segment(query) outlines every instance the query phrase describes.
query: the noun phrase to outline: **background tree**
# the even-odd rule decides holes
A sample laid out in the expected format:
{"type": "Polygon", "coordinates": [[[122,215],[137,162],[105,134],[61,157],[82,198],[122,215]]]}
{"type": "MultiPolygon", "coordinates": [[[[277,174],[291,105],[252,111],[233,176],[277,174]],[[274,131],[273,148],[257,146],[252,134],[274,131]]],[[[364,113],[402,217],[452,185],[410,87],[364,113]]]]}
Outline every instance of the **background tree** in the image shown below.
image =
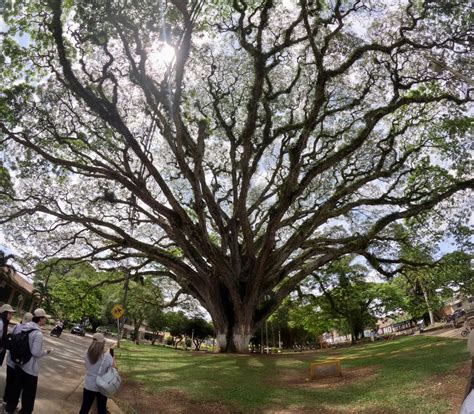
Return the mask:
{"type": "Polygon", "coordinates": [[[95,268],[88,263],[84,263],[69,261],[63,261],[59,263],[57,259],[53,259],[48,263],[38,264],[37,271],[34,281],[35,291],[42,295],[40,299],[44,299],[43,305],[46,310],[53,315],[61,319],[66,319],[77,322],[88,319],[94,329],[102,323],[102,312],[105,293],[103,289],[94,289],[93,286],[98,282],[111,278],[110,274],[102,272],[97,272],[95,268]]]}
{"type": "Polygon", "coordinates": [[[46,303],[46,307],[51,310],[51,292],[49,287],[46,281],[39,280],[35,280],[33,286],[34,286],[33,290],[33,294],[38,297],[38,307],[42,307],[44,302],[46,303]]]}
{"type": "Polygon", "coordinates": [[[207,321],[204,318],[195,316],[187,320],[185,328],[185,332],[188,337],[192,339],[193,344],[196,351],[199,351],[202,344],[205,340],[214,335],[214,329],[212,325],[207,321]]]}
{"type": "MultiPolygon", "coordinates": [[[[332,323],[330,327],[326,326],[322,326],[322,318],[315,317],[315,311],[314,306],[308,305],[304,305],[297,300],[288,297],[273,315],[269,319],[270,325],[282,342],[282,348],[288,348],[314,341],[316,336],[322,333],[330,330],[333,325],[332,323]]],[[[262,332],[257,332],[253,342],[257,345],[261,343],[262,332]]],[[[278,342],[272,341],[272,346],[279,346],[278,342]]]]}
{"type": "Polygon", "coordinates": [[[474,295],[474,270],[472,266],[473,255],[463,251],[455,251],[444,256],[443,256],[434,270],[434,277],[439,281],[438,289],[442,292],[444,297],[452,297],[454,294],[459,292],[465,296],[470,297],[474,295]]]}
{"type": "MultiPolygon", "coordinates": [[[[149,320],[153,320],[154,325],[158,324],[159,320],[163,321],[166,319],[160,316],[156,319],[154,315],[161,315],[163,309],[168,308],[173,308],[177,306],[184,309],[190,306],[186,298],[180,300],[181,290],[178,290],[169,300],[165,300],[164,294],[172,293],[163,289],[163,284],[160,284],[156,279],[150,278],[146,278],[140,282],[132,282],[129,288],[129,293],[125,316],[133,322],[134,327],[133,338],[138,338],[139,329],[145,321],[149,326],[149,320]]],[[[122,303],[119,300],[114,303],[122,303]]]]}
{"type": "MultiPolygon", "coordinates": [[[[441,317],[439,313],[446,302],[451,300],[455,294],[462,292],[470,297],[474,292],[472,282],[473,271],[471,265],[472,255],[461,250],[447,254],[437,251],[436,240],[439,236],[426,229],[424,223],[411,221],[402,226],[397,226],[394,233],[398,235],[399,252],[398,254],[400,265],[388,275],[399,274],[395,278],[393,284],[405,291],[405,300],[402,309],[407,312],[415,319],[423,318],[426,325],[432,324],[441,317]]],[[[459,245],[463,249],[470,249],[470,239],[472,232],[458,227],[456,233],[461,232],[466,240],[459,245]]],[[[388,262],[394,262],[391,258],[388,262]]]]}
{"type": "Polygon", "coordinates": [[[141,283],[133,282],[129,288],[130,290],[127,306],[127,316],[133,322],[134,330],[132,334],[134,340],[138,339],[139,335],[139,330],[143,323],[155,312],[162,306],[164,302],[161,290],[150,278],[141,283]]]}
{"type": "Polygon", "coordinates": [[[469,54],[469,2],[418,2],[410,1],[388,8],[384,2],[267,0],[135,2],[105,1],[18,0],[5,6],[3,16],[8,26],[1,38],[3,70],[0,76],[0,137],[9,171],[16,170],[15,191],[2,191],[1,224],[11,223],[9,235],[19,245],[35,239],[39,253],[78,257],[114,266],[114,261],[134,267],[133,273],[169,275],[210,312],[222,351],[247,351],[249,338],[303,280],[329,263],[347,255],[360,254],[379,265],[378,256],[392,249],[391,226],[399,221],[438,209],[446,213],[459,207],[471,185],[467,132],[470,126],[467,58],[469,54]],[[20,45],[15,39],[16,33],[27,33],[28,41],[20,45]],[[449,62],[449,69],[432,65],[433,59],[449,62]]]}
{"type": "Polygon", "coordinates": [[[148,316],[147,320],[148,328],[153,332],[152,345],[154,345],[160,331],[164,331],[167,325],[166,314],[160,309],[156,309],[148,316]]]}
{"type": "Polygon", "coordinates": [[[334,262],[309,278],[304,287],[313,292],[320,292],[319,296],[312,293],[305,295],[309,305],[318,310],[312,318],[320,321],[323,328],[331,325],[343,333],[350,333],[353,343],[358,339],[364,337],[364,330],[374,328],[376,320],[375,309],[377,300],[381,303],[383,291],[377,283],[367,282],[367,270],[364,266],[351,263],[354,257],[347,257],[334,262]]]}
{"type": "Polygon", "coordinates": [[[186,328],[188,323],[188,319],[184,312],[180,311],[174,312],[168,312],[164,315],[166,323],[166,329],[170,334],[173,338],[173,342],[176,349],[180,343],[184,340],[184,345],[185,349],[187,348],[186,339],[186,328]]]}

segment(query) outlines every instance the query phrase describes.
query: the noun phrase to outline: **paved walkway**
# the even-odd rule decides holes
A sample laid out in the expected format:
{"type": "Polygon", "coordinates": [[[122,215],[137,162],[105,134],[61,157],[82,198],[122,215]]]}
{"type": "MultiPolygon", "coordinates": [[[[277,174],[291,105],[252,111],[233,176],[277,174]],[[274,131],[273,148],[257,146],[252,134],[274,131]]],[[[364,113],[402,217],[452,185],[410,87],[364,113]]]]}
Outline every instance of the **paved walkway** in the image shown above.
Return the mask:
{"type": "Polygon", "coordinates": [[[431,336],[436,336],[450,338],[462,339],[466,339],[467,341],[467,337],[462,337],[461,334],[464,328],[460,327],[462,328],[448,328],[432,331],[425,332],[420,335],[431,336]]]}
{"type": "MultiPolygon", "coordinates": [[[[44,336],[44,349],[54,348],[53,353],[41,359],[37,394],[34,413],[39,414],[77,414],[81,406],[83,381],[85,373],[84,360],[85,353],[91,341],[91,337],[80,337],[64,332],[59,339],[49,335],[50,328],[43,330],[44,336]]],[[[3,396],[6,368],[4,364],[0,369],[0,392],[3,396]]],[[[107,406],[111,414],[120,414],[121,410],[110,399],[107,406]]]]}

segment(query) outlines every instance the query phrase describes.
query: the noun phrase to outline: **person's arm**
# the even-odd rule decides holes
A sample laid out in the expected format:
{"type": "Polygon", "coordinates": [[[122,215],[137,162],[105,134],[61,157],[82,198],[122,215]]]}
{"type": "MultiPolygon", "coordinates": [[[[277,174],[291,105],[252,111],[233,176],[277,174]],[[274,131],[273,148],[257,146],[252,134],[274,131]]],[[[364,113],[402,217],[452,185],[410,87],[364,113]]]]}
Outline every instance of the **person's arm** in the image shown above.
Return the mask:
{"type": "Polygon", "coordinates": [[[38,333],[32,331],[30,335],[33,335],[32,342],[31,341],[30,351],[33,357],[37,358],[41,358],[46,355],[47,355],[52,351],[50,350],[43,351],[42,346],[43,348],[43,338],[40,332],[38,330],[38,333]]]}
{"type": "Polygon", "coordinates": [[[111,357],[113,356],[109,354],[106,354],[106,359],[107,357],[106,364],[107,366],[106,370],[110,367],[112,367],[117,368],[115,360],[115,357],[111,357]]]}

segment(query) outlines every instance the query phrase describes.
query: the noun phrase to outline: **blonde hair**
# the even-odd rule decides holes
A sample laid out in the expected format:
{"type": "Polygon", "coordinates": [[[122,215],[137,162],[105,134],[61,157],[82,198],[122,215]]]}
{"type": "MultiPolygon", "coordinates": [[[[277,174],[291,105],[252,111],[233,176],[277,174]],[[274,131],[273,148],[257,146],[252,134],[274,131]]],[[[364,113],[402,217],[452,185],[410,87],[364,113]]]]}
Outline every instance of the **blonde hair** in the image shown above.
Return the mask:
{"type": "Polygon", "coordinates": [[[87,356],[89,360],[90,364],[96,364],[100,357],[104,352],[105,343],[103,342],[99,342],[95,340],[93,340],[87,351],[87,356]]]}
{"type": "Polygon", "coordinates": [[[22,319],[22,323],[27,323],[32,321],[33,315],[31,313],[27,312],[26,312],[23,317],[22,319]]]}

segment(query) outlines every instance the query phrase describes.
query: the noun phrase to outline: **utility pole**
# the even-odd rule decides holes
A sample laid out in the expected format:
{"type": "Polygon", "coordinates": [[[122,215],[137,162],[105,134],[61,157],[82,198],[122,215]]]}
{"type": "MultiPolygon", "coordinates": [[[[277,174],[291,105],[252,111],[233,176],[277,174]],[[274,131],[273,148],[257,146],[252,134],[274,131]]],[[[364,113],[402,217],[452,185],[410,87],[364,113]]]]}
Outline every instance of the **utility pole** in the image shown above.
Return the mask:
{"type": "Polygon", "coordinates": [[[268,332],[268,320],[266,320],[265,323],[266,338],[266,342],[267,354],[269,354],[269,349],[268,332]]]}

